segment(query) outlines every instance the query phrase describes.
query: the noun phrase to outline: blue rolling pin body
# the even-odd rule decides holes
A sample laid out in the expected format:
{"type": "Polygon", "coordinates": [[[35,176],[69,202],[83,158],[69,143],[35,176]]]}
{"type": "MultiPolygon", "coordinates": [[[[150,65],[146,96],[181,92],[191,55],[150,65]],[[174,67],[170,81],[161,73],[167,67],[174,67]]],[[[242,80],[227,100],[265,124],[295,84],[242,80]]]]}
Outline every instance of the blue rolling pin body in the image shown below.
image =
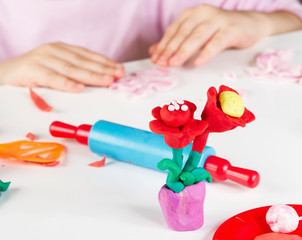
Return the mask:
{"type": "MultiPolygon", "coordinates": [[[[172,150],[169,146],[165,144],[163,136],[155,134],[151,132],[138,129],[114,123],[102,120],[100,120],[93,125],[89,133],[88,144],[91,151],[97,154],[102,155],[121,161],[152,169],[157,170],[157,163],[165,158],[172,158],[172,150]]],[[[216,155],[215,151],[212,147],[206,146],[203,152],[199,167],[203,167],[204,164],[207,158],[212,155],[216,155]]],[[[184,148],[183,156],[185,161],[186,160],[191,150],[192,144],[191,144],[184,148]]]]}

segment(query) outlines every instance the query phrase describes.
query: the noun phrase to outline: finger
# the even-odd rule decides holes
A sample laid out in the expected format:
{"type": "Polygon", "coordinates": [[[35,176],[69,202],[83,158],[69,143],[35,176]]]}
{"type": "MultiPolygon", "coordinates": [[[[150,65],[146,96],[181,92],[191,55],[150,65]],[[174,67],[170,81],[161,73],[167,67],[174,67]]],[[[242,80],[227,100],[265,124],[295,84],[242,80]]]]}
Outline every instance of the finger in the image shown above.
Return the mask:
{"type": "Polygon", "coordinates": [[[65,60],[74,65],[80,68],[83,68],[89,70],[105,75],[111,75],[119,78],[124,76],[125,73],[123,68],[116,68],[102,64],[86,58],[81,55],[79,55],[76,53],[70,52],[66,52],[68,53],[64,53],[64,58],[61,60],[65,60]]]}
{"type": "Polygon", "coordinates": [[[174,66],[180,66],[186,61],[196,52],[214,35],[217,30],[217,28],[216,24],[206,22],[202,22],[204,23],[199,24],[193,31],[183,42],[180,46],[171,57],[168,62],[169,65],[174,66]]]}
{"type": "Polygon", "coordinates": [[[201,52],[198,56],[194,61],[195,66],[200,66],[206,63],[207,62],[219,53],[225,49],[231,46],[232,41],[233,37],[231,32],[223,30],[220,30],[211,38],[201,51],[201,52]]]}
{"type": "Polygon", "coordinates": [[[58,90],[62,91],[71,92],[82,92],[85,88],[86,87],[82,84],[77,82],[70,79],[65,76],[61,75],[56,72],[42,66],[41,67],[39,73],[35,75],[36,77],[33,84],[35,86],[47,87],[58,90]]]}
{"type": "Polygon", "coordinates": [[[158,45],[158,43],[156,43],[152,45],[149,47],[149,52],[150,56],[152,56],[156,49],[158,45]]]}
{"type": "Polygon", "coordinates": [[[63,47],[75,52],[83,56],[88,59],[94,60],[95,61],[106,65],[115,68],[121,68],[122,66],[123,65],[119,63],[108,58],[107,57],[89,50],[78,46],[75,46],[64,44],[63,47]]]}
{"type": "Polygon", "coordinates": [[[188,18],[180,25],[178,29],[174,35],[166,45],[165,47],[160,54],[158,59],[156,62],[157,64],[167,66],[168,64],[168,58],[170,58],[178,49],[181,45],[192,32],[195,28],[197,23],[194,19],[188,18]]]}
{"type": "Polygon", "coordinates": [[[82,68],[96,72],[105,75],[111,75],[116,77],[119,78],[124,76],[124,69],[122,68],[114,68],[110,66],[105,65],[102,63],[94,61],[95,60],[88,59],[82,55],[79,54],[68,48],[63,47],[62,49],[61,45],[59,48],[53,48],[51,52],[51,54],[60,59],[64,61],[66,61],[80,68],[82,68]]]}
{"type": "Polygon", "coordinates": [[[70,79],[72,79],[77,81],[83,84],[95,86],[106,86],[110,85],[113,81],[114,77],[110,75],[106,75],[102,74],[89,70],[78,67],[70,63],[55,57],[51,57],[46,60],[41,59],[40,63],[41,65],[54,71],[70,79]]]}
{"type": "Polygon", "coordinates": [[[152,55],[151,60],[154,64],[157,61],[160,54],[164,49],[167,44],[177,31],[179,27],[186,18],[187,18],[188,14],[185,10],[180,16],[180,17],[175,20],[167,29],[164,35],[158,44],[157,48],[156,48],[154,53],[152,55]]]}

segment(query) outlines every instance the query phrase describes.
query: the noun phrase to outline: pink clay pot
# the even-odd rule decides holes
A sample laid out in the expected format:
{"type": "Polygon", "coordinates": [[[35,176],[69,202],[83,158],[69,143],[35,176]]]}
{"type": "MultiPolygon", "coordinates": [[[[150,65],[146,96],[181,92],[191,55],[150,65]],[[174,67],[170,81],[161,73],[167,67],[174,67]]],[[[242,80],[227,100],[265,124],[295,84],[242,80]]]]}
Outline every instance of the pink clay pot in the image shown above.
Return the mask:
{"type": "Polygon", "coordinates": [[[198,229],[203,226],[204,220],[204,209],[205,187],[205,183],[206,182],[202,181],[198,183],[190,186],[185,187],[183,191],[179,193],[175,193],[171,190],[165,185],[160,189],[159,194],[159,202],[168,226],[172,229],[178,231],[190,231],[198,229]]]}

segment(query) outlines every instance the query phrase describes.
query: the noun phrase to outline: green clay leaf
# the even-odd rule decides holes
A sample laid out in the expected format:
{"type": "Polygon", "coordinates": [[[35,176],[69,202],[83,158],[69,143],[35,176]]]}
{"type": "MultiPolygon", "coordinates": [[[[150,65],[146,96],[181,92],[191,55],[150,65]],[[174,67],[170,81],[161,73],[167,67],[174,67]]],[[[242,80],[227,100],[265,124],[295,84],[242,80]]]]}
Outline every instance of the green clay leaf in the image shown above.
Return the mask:
{"type": "Polygon", "coordinates": [[[174,192],[177,193],[181,192],[185,187],[183,183],[179,181],[175,182],[166,182],[166,184],[169,188],[170,189],[174,192]]]}
{"type": "Polygon", "coordinates": [[[180,179],[182,180],[184,185],[187,186],[193,185],[195,182],[195,177],[192,173],[188,172],[182,172],[180,175],[180,179]]]}
{"type": "Polygon", "coordinates": [[[174,162],[170,159],[166,158],[167,159],[162,159],[159,163],[158,161],[157,167],[158,169],[163,170],[167,170],[168,169],[167,164],[168,163],[169,165],[169,161],[170,161],[174,162]]]}
{"type": "Polygon", "coordinates": [[[157,167],[161,170],[167,170],[167,169],[174,173],[174,174],[179,175],[181,173],[181,169],[173,160],[169,159],[164,159],[160,161],[157,165],[157,167]]]}
{"type": "Polygon", "coordinates": [[[10,184],[10,182],[4,182],[0,180],[0,191],[6,191],[8,188],[10,184]]]}
{"type": "Polygon", "coordinates": [[[179,180],[179,176],[181,172],[181,169],[173,160],[169,159],[162,159],[157,165],[157,167],[161,170],[168,170],[167,182],[175,182],[179,180]]]}
{"type": "Polygon", "coordinates": [[[207,171],[203,168],[196,168],[191,171],[191,172],[195,177],[195,183],[202,181],[206,179],[208,182],[212,182],[212,178],[208,171],[207,171]]]}

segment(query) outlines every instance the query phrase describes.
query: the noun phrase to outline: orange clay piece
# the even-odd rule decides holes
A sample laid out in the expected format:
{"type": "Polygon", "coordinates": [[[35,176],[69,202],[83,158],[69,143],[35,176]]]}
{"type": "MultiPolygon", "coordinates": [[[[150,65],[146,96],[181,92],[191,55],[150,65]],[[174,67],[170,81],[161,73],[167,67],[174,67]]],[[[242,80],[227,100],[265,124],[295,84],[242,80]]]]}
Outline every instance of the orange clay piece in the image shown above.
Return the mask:
{"type": "Polygon", "coordinates": [[[96,167],[103,167],[105,165],[106,157],[105,155],[102,160],[90,163],[89,166],[96,167]]]}
{"type": "Polygon", "coordinates": [[[26,136],[30,141],[34,141],[35,139],[35,135],[33,133],[29,132],[26,136]]]}
{"type": "Polygon", "coordinates": [[[44,111],[48,112],[52,111],[53,107],[49,106],[44,99],[32,90],[32,88],[29,88],[30,92],[30,96],[32,100],[36,106],[36,107],[42,111],[44,111]]]}
{"type": "Polygon", "coordinates": [[[34,142],[22,140],[22,141],[11,142],[11,143],[0,144],[0,158],[11,159],[37,163],[50,166],[53,166],[58,164],[57,160],[59,160],[61,156],[64,151],[64,145],[58,143],[46,142],[34,142]]]}

